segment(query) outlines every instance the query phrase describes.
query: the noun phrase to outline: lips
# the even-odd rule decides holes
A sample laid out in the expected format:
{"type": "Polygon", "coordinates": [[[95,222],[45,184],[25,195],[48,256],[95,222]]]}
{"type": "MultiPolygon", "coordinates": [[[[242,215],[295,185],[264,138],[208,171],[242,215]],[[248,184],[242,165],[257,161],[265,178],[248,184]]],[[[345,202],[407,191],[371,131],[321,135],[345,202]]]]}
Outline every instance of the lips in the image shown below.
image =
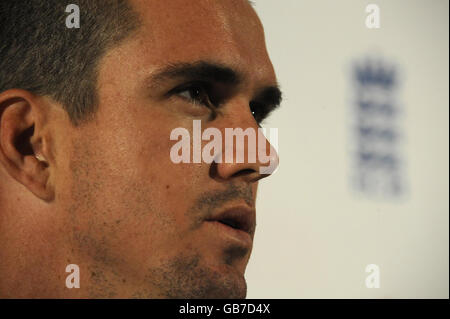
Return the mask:
{"type": "Polygon", "coordinates": [[[254,233],[255,228],[256,224],[255,219],[255,211],[246,207],[233,207],[235,208],[228,209],[213,216],[207,219],[207,221],[213,221],[218,222],[228,227],[241,231],[245,232],[251,235],[254,233]]]}

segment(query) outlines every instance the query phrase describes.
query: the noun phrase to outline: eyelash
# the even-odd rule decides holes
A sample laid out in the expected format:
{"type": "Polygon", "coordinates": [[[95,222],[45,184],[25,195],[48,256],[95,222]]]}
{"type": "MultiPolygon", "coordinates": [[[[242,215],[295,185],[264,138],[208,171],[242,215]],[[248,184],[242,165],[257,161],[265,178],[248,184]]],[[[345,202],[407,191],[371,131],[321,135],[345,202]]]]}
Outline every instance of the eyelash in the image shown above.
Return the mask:
{"type": "MultiPolygon", "coordinates": [[[[172,91],[172,94],[176,95],[186,100],[195,105],[200,106],[205,106],[214,111],[217,109],[217,102],[212,100],[208,84],[204,83],[190,83],[192,84],[185,85],[172,91]],[[194,93],[196,95],[200,95],[200,97],[188,97],[180,95],[185,92],[194,93]]],[[[252,101],[249,106],[250,110],[258,125],[260,125],[270,112],[270,107],[258,102],[252,101]]]]}
{"type": "Polygon", "coordinates": [[[198,83],[194,83],[175,89],[173,93],[179,96],[184,99],[188,100],[191,103],[197,105],[203,105],[209,108],[214,108],[214,106],[212,102],[211,101],[209,90],[207,89],[205,84],[198,83]],[[193,93],[194,91],[202,97],[199,98],[182,96],[181,93],[186,92],[193,93]]]}

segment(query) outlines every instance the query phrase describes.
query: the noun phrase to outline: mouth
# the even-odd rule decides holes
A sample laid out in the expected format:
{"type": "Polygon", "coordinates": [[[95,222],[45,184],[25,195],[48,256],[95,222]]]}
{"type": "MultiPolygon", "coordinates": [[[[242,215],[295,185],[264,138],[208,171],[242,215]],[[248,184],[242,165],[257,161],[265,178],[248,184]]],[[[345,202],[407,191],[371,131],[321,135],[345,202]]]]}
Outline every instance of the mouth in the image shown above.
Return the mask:
{"type": "Polygon", "coordinates": [[[233,228],[238,230],[242,230],[246,231],[244,227],[239,221],[227,218],[220,220],[217,221],[225,225],[233,228]]]}
{"type": "Polygon", "coordinates": [[[253,242],[253,236],[256,224],[255,221],[255,211],[246,207],[234,207],[236,208],[229,209],[219,213],[206,220],[209,223],[214,226],[218,235],[230,241],[233,241],[247,247],[251,247],[253,242]]]}

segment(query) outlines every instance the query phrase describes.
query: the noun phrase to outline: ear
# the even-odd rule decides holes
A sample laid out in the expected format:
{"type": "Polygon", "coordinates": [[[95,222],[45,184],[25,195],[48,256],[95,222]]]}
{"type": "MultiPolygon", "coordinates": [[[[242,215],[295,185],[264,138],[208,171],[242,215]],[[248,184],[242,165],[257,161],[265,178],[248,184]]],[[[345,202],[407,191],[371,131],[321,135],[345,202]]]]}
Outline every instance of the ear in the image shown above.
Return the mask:
{"type": "Polygon", "coordinates": [[[10,176],[22,184],[32,193],[39,198],[48,202],[53,200],[54,196],[53,188],[49,183],[51,163],[48,134],[47,115],[48,108],[44,99],[38,97],[27,91],[14,89],[0,93],[0,165],[4,165],[3,166],[10,176]]]}

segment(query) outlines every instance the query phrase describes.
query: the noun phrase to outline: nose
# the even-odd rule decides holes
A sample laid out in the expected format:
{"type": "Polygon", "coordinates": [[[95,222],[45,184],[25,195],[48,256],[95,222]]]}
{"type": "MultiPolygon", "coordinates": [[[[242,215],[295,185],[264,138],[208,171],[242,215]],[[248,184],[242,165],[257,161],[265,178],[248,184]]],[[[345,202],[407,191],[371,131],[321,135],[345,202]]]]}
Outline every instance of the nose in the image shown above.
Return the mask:
{"type": "Polygon", "coordinates": [[[264,134],[264,129],[260,128],[256,122],[248,106],[244,111],[242,110],[235,116],[231,116],[227,126],[223,128],[223,144],[221,157],[219,161],[215,163],[216,167],[216,173],[219,178],[226,180],[237,178],[242,179],[249,183],[253,183],[274,173],[279,164],[279,158],[278,153],[274,145],[277,145],[278,132],[275,128],[265,131],[270,134],[270,139],[274,142],[273,146],[264,134]]]}

